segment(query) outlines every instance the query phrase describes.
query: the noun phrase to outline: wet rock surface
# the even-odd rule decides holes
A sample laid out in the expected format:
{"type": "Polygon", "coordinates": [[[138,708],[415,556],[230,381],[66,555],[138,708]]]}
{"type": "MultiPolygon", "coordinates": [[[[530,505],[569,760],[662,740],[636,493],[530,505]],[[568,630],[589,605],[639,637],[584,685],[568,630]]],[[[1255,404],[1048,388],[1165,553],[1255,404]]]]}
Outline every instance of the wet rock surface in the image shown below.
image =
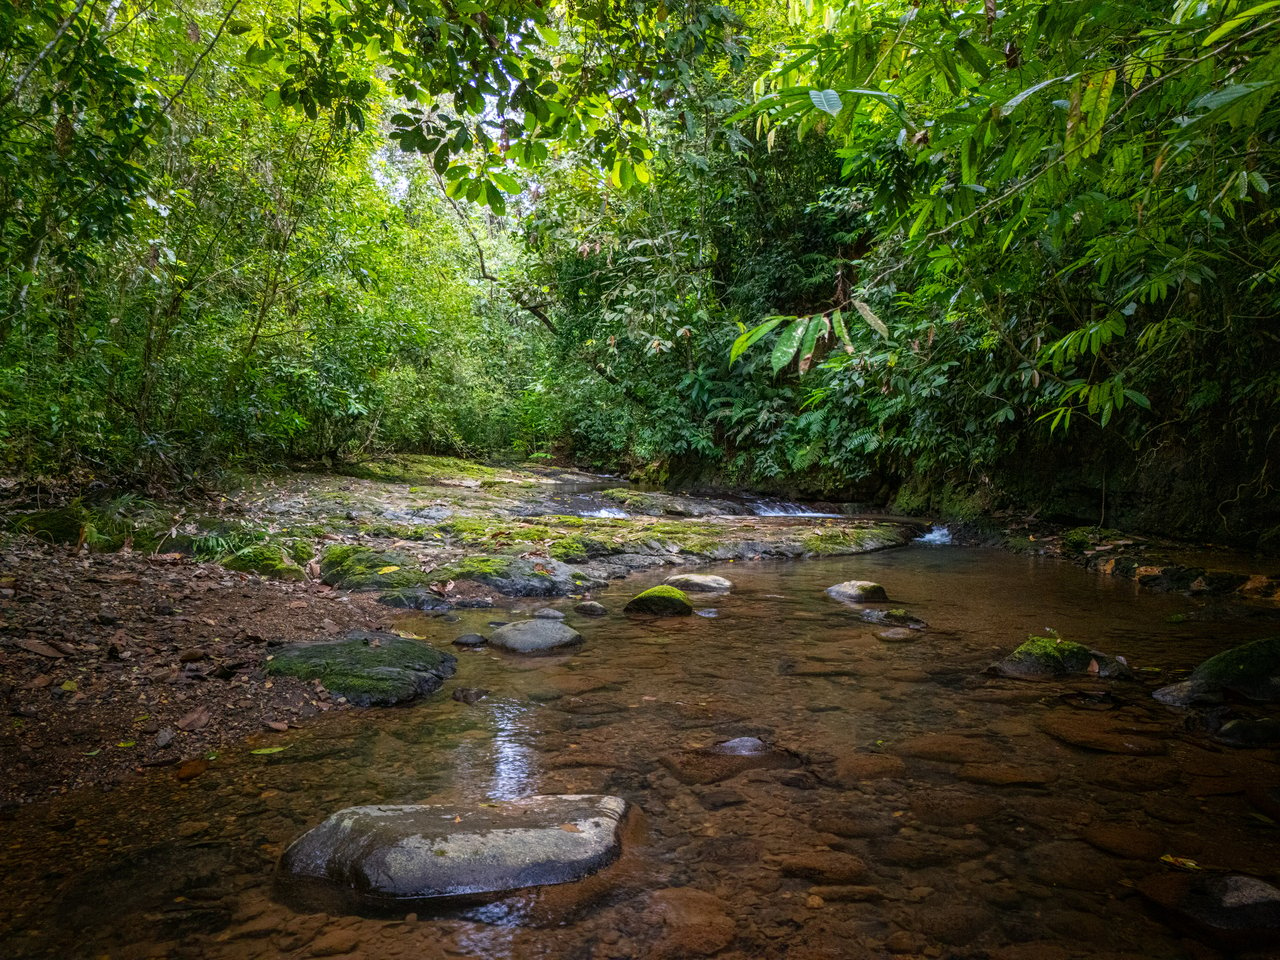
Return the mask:
{"type": "Polygon", "coordinates": [[[1233,948],[1252,949],[1280,943],[1280,889],[1256,877],[1241,875],[1165,875],[1146,879],[1138,884],[1138,890],[1149,901],[1189,931],[1206,937],[1217,944],[1233,948]]]}
{"type": "Polygon", "coordinates": [[[988,672],[1001,676],[1020,679],[1041,680],[1079,674],[1110,678],[1132,678],[1133,674],[1126,663],[1076,642],[1056,637],[1031,637],[1008,655],[988,668],[988,672]]]}
{"type": "Polygon", "coordinates": [[[851,580],[827,588],[826,593],[834,599],[854,603],[885,601],[889,599],[884,587],[871,581],[851,580]]]}
{"type": "Polygon", "coordinates": [[[522,654],[542,654],[575,647],[585,642],[583,636],[559,620],[545,619],[534,619],[510,623],[496,629],[488,640],[491,647],[522,654]]]}
{"type": "Polygon", "coordinates": [[[488,897],[524,888],[577,881],[607,865],[619,855],[626,802],[615,796],[538,796],[482,807],[417,805],[361,806],[339,811],[295,840],[282,855],[277,874],[277,892],[285,900],[344,904],[375,908],[417,906],[431,901],[488,897]]]}
{"type": "Polygon", "coordinates": [[[1218,702],[1230,694],[1250,700],[1280,703],[1280,637],[1272,637],[1235,647],[1214,656],[1198,665],[1187,680],[1161,688],[1152,695],[1161,702],[1173,706],[1189,706],[1197,703],[1218,702]]]}
{"type": "Polygon", "coordinates": [[[425,643],[378,631],[354,631],[342,639],[289,645],[278,648],[268,666],[268,674],[318,681],[326,688],[357,706],[391,706],[433,693],[457,670],[456,658],[425,643]]]}
{"type": "Polygon", "coordinates": [[[657,617],[686,616],[693,613],[693,607],[686,595],[680,590],[670,586],[658,586],[645,591],[632,598],[624,608],[624,612],[630,615],[657,617]]]}
{"type": "Polygon", "coordinates": [[[750,770],[765,769],[789,769],[799,765],[799,761],[791,753],[771,747],[755,737],[744,737],[706,747],[683,751],[665,756],[662,761],[679,781],[686,784],[710,784],[728,780],[750,770]]]}
{"type": "Polygon", "coordinates": [[[667,578],[664,582],[668,585],[687,592],[699,592],[718,593],[731,591],[733,584],[729,579],[719,576],[703,574],[678,574],[667,578]]]}

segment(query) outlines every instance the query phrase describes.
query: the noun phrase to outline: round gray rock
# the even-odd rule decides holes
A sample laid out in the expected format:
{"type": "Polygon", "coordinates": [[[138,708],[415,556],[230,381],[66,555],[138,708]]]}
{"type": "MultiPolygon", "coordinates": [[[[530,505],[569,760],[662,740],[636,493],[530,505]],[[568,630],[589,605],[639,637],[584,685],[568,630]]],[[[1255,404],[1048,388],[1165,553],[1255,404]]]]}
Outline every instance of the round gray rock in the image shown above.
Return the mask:
{"type": "Polygon", "coordinates": [[[552,651],[561,648],[581,644],[584,638],[577,632],[559,620],[535,619],[509,623],[495,630],[490,639],[490,646],[521,654],[534,654],[552,651]]]}
{"type": "Polygon", "coordinates": [[[826,593],[834,599],[850,602],[888,601],[886,590],[880,584],[868,581],[850,580],[827,588],[826,593]]]}
{"type": "Polygon", "coordinates": [[[578,613],[586,616],[597,617],[607,616],[608,610],[601,604],[594,601],[582,601],[575,605],[574,610],[578,613]]]}
{"type": "Polygon", "coordinates": [[[421,902],[466,898],[484,899],[524,888],[577,881],[617,859],[627,803],[619,797],[595,795],[533,796],[489,807],[418,805],[371,805],[342,809],[294,841],[284,852],[277,869],[277,892],[287,901],[301,905],[399,907],[421,902]]]}
{"type": "Polygon", "coordinates": [[[565,614],[561,611],[548,607],[538,609],[534,612],[533,617],[538,619],[559,620],[565,619],[565,614]]]}
{"type": "Polygon", "coordinates": [[[678,574],[667,578],[664,582],[679,589],[690,592],[726,592],[732,589],[734,583],[723,577],[711,575],[691,574],[678,574]]]}

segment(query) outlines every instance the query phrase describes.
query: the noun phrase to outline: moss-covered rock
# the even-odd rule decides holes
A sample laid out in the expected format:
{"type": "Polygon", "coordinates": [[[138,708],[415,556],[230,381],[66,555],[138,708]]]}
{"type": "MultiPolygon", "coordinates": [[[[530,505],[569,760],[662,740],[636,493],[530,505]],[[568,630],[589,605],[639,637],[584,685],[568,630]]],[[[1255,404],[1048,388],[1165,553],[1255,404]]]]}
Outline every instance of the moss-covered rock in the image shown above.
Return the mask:
{"type": "Polygon", "coordinates": [[[991,673],[1019,679],[1044,679],[1075,674],[1089,674],[1104,677],[1127,677],[1132,675],[1125,663],[1079,643],[1055,637],[1042,637],[1032,636],[1006,657],[989,668],[991,673]]]}
{"type": "Polygon", "coordinates": [[[322,579],[326,583],[343,589],[358,590],[394,590],[427,585],[430,578],[420,570],[416,558],[400,551],[383,551],[355,545],[339,545],[328,548],[320,562],[322,579]]]}
{"type": "Polygon", "coordinates": [[[358,706],[390,706],[435,692],[456,670],[456,658],[423,642],[376,631],[356,631],[339,640],[292,644],[280,647],[267,667],[268,674],[320,681],[325,688],[358,706]]]}
{"type": "Polygon", "coordinates": [[[1155,698],[1170,705],[1183,706],[1198,702],[1214,702],[1223,699],[1226,694],[1232,693],[1247,699],[1268,702],[1280,702],[1280,637],[1272,637],[1245,644],[1220,653],[1201,663],[1192,673],[1188,680],[1159,689],[1154,694],[1155,698]]]}
{"type": "Polygon", "coordinates": [[[672,586],[660,585],[641,592],[624,606],[624,613],[651,616],[684,616],[692,614],[693,606],[684,592],[672,586]]]}
{"type": "Polygon", "coordinates": [[[262,544],[243,549],[225,558],[221,562],[225,568],[236,571],[255,573],[275,579],[304,580],[307,576],[301,567],[290,560],[280,546],[272,544],[262,544]]]}
{"type": "Polygon", "coordinates": [[[882,585],[871,581],[851,580],[827,588],[826,593],[833,598],[838,600],[857,603],[883,601],[888,601],[887,593],[882,585]]]}
{"type": "Polygon", "coordinates": [[[433,571],[432,578],[437,581],[466,580],[485,585],[507,596],[534,597],[564,596],[603,586],[604,582],[568,565],[555,560],[536,561],[524,558],[482,556],[472,556],[433,571]]]}
{"type": "Polygon", "coordinates": [[[77,503],[66,507],[31,512],[17,517],[11,526],[15,531],[30,535],[47,543],[64,544],[74,544],[80,542],[86,527],[91,521],[89,512],[77,503]]]}

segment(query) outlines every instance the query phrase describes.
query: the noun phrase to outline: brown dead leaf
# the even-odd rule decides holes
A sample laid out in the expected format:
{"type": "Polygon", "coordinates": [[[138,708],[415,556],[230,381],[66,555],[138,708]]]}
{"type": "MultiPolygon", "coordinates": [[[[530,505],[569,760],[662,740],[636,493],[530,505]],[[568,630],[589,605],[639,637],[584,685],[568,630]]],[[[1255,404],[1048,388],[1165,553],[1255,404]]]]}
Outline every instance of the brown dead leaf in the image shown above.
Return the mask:
{"type": "Polygon", "coordinates": [[[560,830],[571,833],[580,833],[583,831],[576,824],[570,823],[566,823],[559,826],[560,830]]]}
{"type": "Polygon", "coordinates": [[[25,638],[14,641],[14,646],[27,652],[50,658],[63,658],[67,654],[40,640],[25,638]]]}
{"type": "Polygon", "coordinates": [[[211,712],[207,707],[202,705],[190,711],[177,721],[176,726],[180,729],[186,731],[195,731],[204,728],[212,719],[211,712]]]}

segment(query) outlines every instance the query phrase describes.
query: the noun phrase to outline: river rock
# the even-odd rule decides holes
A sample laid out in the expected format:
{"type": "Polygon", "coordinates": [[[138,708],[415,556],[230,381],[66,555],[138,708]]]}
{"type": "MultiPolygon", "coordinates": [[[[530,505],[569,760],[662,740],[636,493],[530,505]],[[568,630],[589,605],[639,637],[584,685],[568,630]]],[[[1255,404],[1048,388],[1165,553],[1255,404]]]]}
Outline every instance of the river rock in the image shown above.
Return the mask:
{"type": "Polygon", "coordinates": [[[1167,753],[1166,745],[1160,737],[1164,735],[1159,727],[1141,724],[1131,724],[1111,719],[1110,715],[1059,710],[1048,714],[1041,722],[1041,729],[1055,739],[1071,745],[1101,752],[1134,756],[1151,756],[1167,753]]]}
{"type": "Polygon", "coordinates": [[[858,856],[827,850],[783,856],[779,862],[779,866],[784,875],[802,878],[818,883],[831,884],[849,884],[859,882],[867,873],[866,864],[858,856]]]}
{"type": "Polygon", "coordinates": [[[654,587],[639,594],[626,604],[623,611],[628,614],[663,617],[672,616],[686,616],[692,614],[693,607],[685,593],[674,587],[664,585],[654,587]]]}
{"type": "Polygon", "coordinates": [[[658,960],[683,960],[715,954],[727,947],[735,938],[736,928],[725,903],[709,893],[689,887],[659,889],[650,895],[644,918],[646,927],[657,932],[656,940],[646,955],[658,960]]]}
{"type": "Polygon", "coordinates": [[[748,770],[761,769],[792,768],[798,766],[798,760],[788,752],[774,748],[754,737],[742,737],[708,747],[681,751],[662,757],[662,763],[684,784],[709,784],[729,779],[748,770]]]}
{"type": "Polygon", "coordinates": [[[402,551],[381,550],[355,545],[344,544],[329,547],[318,562],[323,582],[341,589],[399,591],[425,586],[429,579],[414,556],[402,551]]]}
{"type": "Polygon", "coordinates": [[[461,635],[454,639],[453,644],[461,647],[474,648],[487,645],[488,639],[482,635],[471,633],[461,635]]]}
{"type": "Polygon", "coordinates": [[[917,632],[909,628],[901,627],[896,627],[876,633],[877,638],[883,642],[888,643],[907,643],[916,641],[918,639],[917,632]]]}
{"type": "Polygon", "coordinates": [[[838,600],[855,603],[881,601],[887,601],[888,597],[884,587],[871,581],[851,580],[827,588],[826,593],[833,598],[838,600]]]}
{"type": "Polygon", "coordinates": [[[1197,666],[1188,679],[1156,690],[1153,695],[1159,702],[1181,707],[1197,703],[1220,702],[1228,692],[1248,699],[1267,702],[1280,702],[1280,637],[1272,637],[1239,646],[1215,655],[1197,666]]]}
{"type": "Polygon", "coordinates": [[[723,577],[711,575],[689,574],[679,574],[666,578],[665,583],[678,589],[689,592],[726,592],[732,589],[734,583],[723,577]]]}
{"type": "Polygon", "coordinates": [[[332,905],[400,908],[428,901],[489,898],[518,889],[577,881],[609,864],[618,856],[626,802],[619,797],[592,795],[531,797],[491,806],[381,805],[359,806],[340,810],[290,844],[277,867],[277,890],[285,900],[315,909],[332,910],[332,905]]]}
{"type": "Polygon", "coordinates": [[[290,644],[277,649],[267,667],[268,674],[291,676],[306,680],[319,680],[325,688],[358,706],[386,706],[404,702],[435,692],[456,670],[456,658],[425,643],[378,631],[354,631],[338,640],[290,644]]]}
{"type": "Polygon", "coordinates": [[[582,644],[583,636],[559,620],[534,619],[509,623],[495,630],[489,642],[492,647],[523,654],[534,654],[554,651],[562,648],[582,644]]]}
{"type": "Polygon", "coordinates": [[[537,619],[558,620],[564,620],[566,615],[561,611],[548,607],[544,607],[533,612],[533,617],[537,619]]]}
{"type": "Polygon", "coordinates": [[[600,603],[593,601],[582,601],[574,606],[574,611],[584,616],[597,617],[602,617],[608,615],[608,610],[600,603]]]}
{"type": "Polygon", "coordinates": [[[1270,745],[1280,742],[1280,720],[1273,718],[1236,717],[1227,721],[1213,734],[1213,739],[1229,746],[1247,748],[1270,745]]]}
{"type": "Polygon", "coordinates": [[[1166,846],[1164,838],[1155,832],[1133,824],[1095,824],[1084,831],[1082,838],[1093,847],[1122,858],[1137,860],[1157,860],[1165,852],[1166,846]]]}
{"type": "Polygon", "coordinates": [[[1140,881],[1136,888],[1146,899],[1173,917],[1179,925],[1229,948],[1254,949],[1280,942],[1280,889],[1257,878],[1245,875],[1162,874],[1140,881]]]}
{"type": "Polygon", "coordinates": [[[1019,679],[1046,679],[1074,674],[1092,675],[1107,678],[1132,678],[1132,673],[1123,659],[1111,657],[1075,642],[1054,637],[1037,637],[1033,636],[1004,658],[988,668],[988,673],[1019,679]]]}

